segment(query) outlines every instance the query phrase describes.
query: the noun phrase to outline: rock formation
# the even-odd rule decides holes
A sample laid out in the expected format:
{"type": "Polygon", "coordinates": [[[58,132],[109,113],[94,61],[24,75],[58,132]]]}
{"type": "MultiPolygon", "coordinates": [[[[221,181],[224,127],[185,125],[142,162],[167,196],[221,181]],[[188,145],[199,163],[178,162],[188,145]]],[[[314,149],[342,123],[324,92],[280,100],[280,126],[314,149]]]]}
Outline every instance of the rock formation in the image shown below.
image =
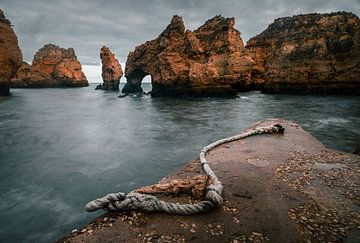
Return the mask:
{"type": "Polygon", "coordinates": [[[88,82],[82,70],[80,62],[78,61],[73,48],[64,49],[52,44],[46,44],[35,55],[31,67],[27,64],[23,64],[15,77],[12,81],[14,87],[28,87],[32,88],[45,87],[79,87],[88,86],[88,82]]]}
{"type": "Polygon", "coordinates": [[[109,48],[105,46],[102,46],[100,54],[100,58],[102,62],[102,72],[103,84],[96,87],[96,89],[111,90],[119,90],[119,83],[123,73],[120,62],[115,58],[115,55],[111,52],[109,48]]]}
{"type": "Polygon", "coordinates": [[[152,96],[181,96],[185,95],[198,96],[222,96],[235,95],[236,90],[246,89],[251,88],[251,81],[252,67],[254,63],[244,47],[240,34],[234,27],[235,22],[234,18],[226,18],[217,16],[205,22],[205,24],[194,31],[186,30],[182,18],[178,16],[174,16],[165,30],[155,39],[136,47],[134,51],[129,53],[126,65],[125,75],[127,79],[127,83],[122,91],[125,93],[138,92],[142,92],[141,85],[142,79],[147,75],[151,75],[152,83],[152,96]]]}
{"type": "Polygon", "coordinates": [[[16,74],[11,80],[11,87],[14,88],[24,88],[28,86],[26,85],[30,83],[30,75],[31,67],[28,63],[24,62],[23,62],[19,69],[17,70],[16,74]]]}
{"type": "Polygon", "coordinates": [[[306,92],[317,93],[355,93],[360,94],[360,22],[358,17],[352,13],[342,12],[327,14],[307,14],[276,19],[265,31],[249,40],[246,47],[255,61],[252,78],[256,81],[263,84],[262,90],[266,92],[302,93],[306,92]]]}
{"type": "Polygon", "coordinates": [[[0,8],[0,95],[8,95],[10,88],[10,80],[15,74],[17,70],[20,66],[22,62],[22,54],[18,44],[18,41],[15,33],[12,28],[9,20],[5,18],[3,11],[0,8]]]}

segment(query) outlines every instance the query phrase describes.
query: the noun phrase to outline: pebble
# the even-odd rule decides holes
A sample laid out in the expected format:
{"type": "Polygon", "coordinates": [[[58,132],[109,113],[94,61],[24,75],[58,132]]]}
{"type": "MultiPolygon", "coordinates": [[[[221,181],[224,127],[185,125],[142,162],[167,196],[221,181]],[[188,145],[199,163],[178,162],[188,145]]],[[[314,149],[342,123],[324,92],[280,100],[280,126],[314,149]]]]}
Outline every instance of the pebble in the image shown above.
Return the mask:
{"type": "Polygon", "coordinates": [[[252,232],[252,235],[262,237],[263,235],[263,234],[256,232],[252,232]]]}
{"type": "Polygon", "coordinates": [[[87,231],[87,229],[85,228],[81,230],[81,233],[83,233],[87,231]]]}
{"type": "Polygon", "coordinates": [[[108,219],[109,218],[105,217],[103,219],[104,222],[108,221],[108,219]]]}
{"type": "Polygon", "coordinates": [[[73,233],[79,232],[78,231],[78,229],[74,229],[70,232],[73,233]]]}

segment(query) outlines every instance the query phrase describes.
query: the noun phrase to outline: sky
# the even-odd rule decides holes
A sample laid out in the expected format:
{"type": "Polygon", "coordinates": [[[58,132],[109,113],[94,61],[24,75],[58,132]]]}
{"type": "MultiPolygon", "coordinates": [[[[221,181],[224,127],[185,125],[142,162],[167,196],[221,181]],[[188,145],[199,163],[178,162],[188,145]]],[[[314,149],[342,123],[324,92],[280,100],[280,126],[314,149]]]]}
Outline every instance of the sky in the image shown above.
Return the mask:
{"type": "MultiPolygon", "coordinates": [[[[11,22],[18,37],[20,47],[23,53],[24,61],[31,62],[36,51],[45,44],[52,43],[65,48],[73,47],[87,77],[90,82],[101,82],[101,63],[99,57],[100,48],[104,45],[108,46],[115,54],[124,69],[127,55],[138,45],[155,38],[161,33],[170,22],[172,16],[176,14],[182,16],[187,29],[193,30],[199,27],[208,19],[220,14],[225,17],[234,17],[236,21],[235,27],[241,32],[241,37],[245,43],[252,37],[262,32],[276,18],[314,12],[322,13],[338,11],[350,11],[360,16],[360,0],[0,0],[0,7],[11,22]]],[[[124,76],[121,82],[125,82],[124,76]]]]}

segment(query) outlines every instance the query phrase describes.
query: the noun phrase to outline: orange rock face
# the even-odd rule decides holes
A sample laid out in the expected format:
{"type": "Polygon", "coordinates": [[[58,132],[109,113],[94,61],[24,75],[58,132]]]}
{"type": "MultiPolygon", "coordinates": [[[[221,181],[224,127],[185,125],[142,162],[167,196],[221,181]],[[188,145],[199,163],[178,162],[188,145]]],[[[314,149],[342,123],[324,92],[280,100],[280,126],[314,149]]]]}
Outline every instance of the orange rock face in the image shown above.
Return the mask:
{"type": "Polygon", "coordinates": [[[49,43],[39,50],[35,55],[31,66],[24,64],[22,66],[15,77],[12,81],[12,85],[15,87],[77,87],[88,86],[88,82],[82,70],[80,62],[78,61],[73,48],[65,49],[49,43]]]}
{"type": "Polygon", "coordinates": [[[98,88],[95,89],[112,90],[119,90],[119,83],[123,73],[121,66],[121,65],[109,48],[105,46],[102,46],[100,54],[100,58],[102,62],[102,72],[103,84],[96,87],[98,88]]]}
{"type": "Polygon", "coordinates": [[[14,88],[26,88],[28,83],[30,82],[30,75],[31,67],[28,63],[24,62],[23,62],[19,69],[17,70],[16,74],[11,80],[11,87],[14,88]]]}
{"type": "Polygon", "coordinates": [[[125,75],[127,79],[127,83],[123,90],[124,93],[141,92],[141,81],[147,75],[151,75],[152,83],[152,96],[181,96],[185,95],[196,96],[235,96],[236,90],[249,89],[252,85],[251,79],[252,69],[254,62],[244,47],[240,34],[234,27],[235,22],[233,18],[226,18],[217,16],[209,20],[195,31],[186,30],[182,18],[178,16],[174,16],[171,22],[163,32],[155,40],[149,41],[135,48],[135,51],[129,53],[126,65],[125,75]]]}
{"type": "Polygon", "coordinates": [[[360,22],[358,17],[352,13],[340,12],[328,14],[308,14],[276,19],[267,29],[260,34],[250,39],[246,47],[250,52],[251,56],[256,62],[253,73],[252,78],[262,84],[262,90],[266,92],[301,93],[355,93],[360,94],[360,22]]]}
{"type": "Polygon", "coordinates": [[[16,36],[12,28],[9,20],[5,18],[5,17],[1,9],[0,11],[0,95],[8,95],[10,88],[10,79],[15,75],[17,70],[20,66],[22,62],[22,54],[20,49],[18,45],[18,41],[16,36]]]}

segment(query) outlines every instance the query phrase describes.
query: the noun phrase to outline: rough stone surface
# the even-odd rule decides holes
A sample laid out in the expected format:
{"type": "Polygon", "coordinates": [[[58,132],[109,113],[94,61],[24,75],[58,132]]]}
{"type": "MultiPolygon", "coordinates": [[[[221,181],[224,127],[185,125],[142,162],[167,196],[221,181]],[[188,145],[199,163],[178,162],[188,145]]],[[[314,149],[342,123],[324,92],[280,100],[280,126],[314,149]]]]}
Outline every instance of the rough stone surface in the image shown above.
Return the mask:
{"type": "Polygon", "coordinates": [[[115,91],[119,90],[119,86],[120,80],[123,74],[122,70],[121,65],[109,48],[105,46],[102,46],[100,54],[100,58],[102,62],[102,72],[103,84],[97,86],[96,89],[111,90],[115,90],[115,91]]]}
{"type": "Polygon", "coordinates": [[[30,77],[31,65],[25,62],[24,61],[18,70],[17,70],[16,74],[11,80],[11,87],[14,88],[26,88],[28,83],[30,83],[30,77]]]}
{"type": "Polygon", "coordinates": [[[0,95],[8,95],[10,88],[10,80],[16,73],[22,62],[22,54],[18,44],[18,41],[15,33],[11,26],[11,22],[5,18],[3,11],[0,8],[0,95]]]}
{"type": "Polygon", "coordinates": [[[46,44],[35,55],[29,72],[29,68],[25,63],[19,70],[19,74],[17,74],[14,80],[14,88],[18,85],[22,85],[22,87],[36,88],[47,87],[79,87],[88,86],[88,82],[82,70],[82,67],[76,56],[73,48],[64,49],[52,44],[46,44]]]}
{"type": "Polygon", "coordinates": [[[327,14],[306,14],[276,19],[265,31],[249,40],[246,46],[255,62],[252,78],[258,82],[263,84],[262,90],[266,92],[301,93],[335,93],[360,94],[360,21],[358,17],[352,13],[342,12],[327,14]]]}
{"type": "Polygon", "coordinates": [[[205,24],[194,31],[186,30],[182,18],[178,16],[174,16],[165,30],[155,39],[136,47],[134,51],[129,53],[126,65],[125,75],[127,79],[127,83],[123,90],[124,93],[141,92],[141,81],[147,75],[151,75],[152,83],[152,96],[181,96],[185,95],[196,96],[235,96],[236,90],[247,89],[251,88],[251,76],[253,61],[245,49],[239,32],[234,27],[235,22],[234,18],[225,18],[221,16],[217,16],[205,22],[205,24]]]}
{"type": "MultiPolygon", "coordinates": [[[[212,150],[207,156],[209,164],[224,185],[224,203],[221,207],[202,214],[190,216],[169,215],[161,213],[146,213],[137,211],[127,212],[112,212],[102,215],[81,229],[74,229],[70,235],[57,241],[60,242],[228,242],[357,242],[360,236],[360,190],[360,156],[329,150],[295,123],[275,119],[258,122],[254,127],[279,123],[285,128],[284,134],[251,136],[245,139],[222,145],[212,150]],[[249,163],[249,161],[266,161],[261,163],[249,163]]],[[[188,203],[197,201],[190,189],[199,185],[193,181],[195,177],[203,174],[199,161],[195,159],[181,170],[165,178],[158,184],[140,189],[144,192],[155,193],[164,200],[173,202],[188,203]],[[188,193],[178,193],[180,189],[187,189],[188,193]]]]}

